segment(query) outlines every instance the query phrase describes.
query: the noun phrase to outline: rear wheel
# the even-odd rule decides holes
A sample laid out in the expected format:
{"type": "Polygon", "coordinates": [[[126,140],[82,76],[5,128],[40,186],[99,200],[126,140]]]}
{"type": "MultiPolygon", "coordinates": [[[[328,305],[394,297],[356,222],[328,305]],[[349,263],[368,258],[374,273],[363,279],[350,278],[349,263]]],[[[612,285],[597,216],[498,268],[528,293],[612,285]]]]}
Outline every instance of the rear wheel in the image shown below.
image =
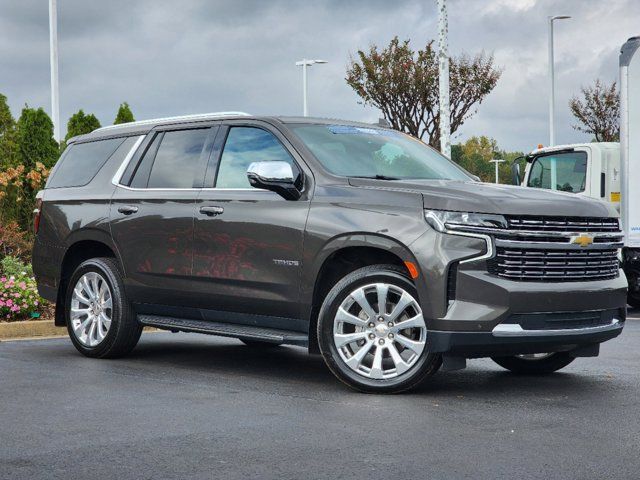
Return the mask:
{"type": "Polygon", "coordinates": [[[318,324],[318,337],[320,350],[327,365],[338,378],[348,385],[363,392],[382,393],[393,393],[409,389],[437,371],[441,364],[441,356],[429,352],[426,346],[427,330],[415,288],[402,269],[389,265],[377,265],[362,268],[347,275],[327,295],[320,310],[318,324]]]}
{"type": "Polygon", "coordinates": [[[126,297],[119,268],[113,258],[94,258],[81,263],[74,272],[68,284],[66,296],[66,322],[69,335],[76,349],[86,356],[103,358],[121,356],[130,352],[136,345],[140,337],[142,329],[131,306],[126,297]]]}
{"type": "Polygon", "coordinates": [[[521,355],[502,357],[492,357],[493,361],[504,368],[518,374],[548,374],[559,370],[570,364],[575,358],[564,352],[557,352],[555,353],[525,354],[521,355]]]}

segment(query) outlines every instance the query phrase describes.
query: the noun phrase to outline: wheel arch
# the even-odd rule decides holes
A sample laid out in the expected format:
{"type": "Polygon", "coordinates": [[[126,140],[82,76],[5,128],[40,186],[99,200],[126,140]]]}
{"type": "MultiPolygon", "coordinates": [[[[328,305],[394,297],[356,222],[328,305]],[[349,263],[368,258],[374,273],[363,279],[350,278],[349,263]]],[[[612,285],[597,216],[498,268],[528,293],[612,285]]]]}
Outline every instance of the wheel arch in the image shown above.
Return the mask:
{"type": "Polygon", "coordinates": [[[351,272],[366,266],[378,264],[389,264],[398,266],[405,269],[409,278],[413,278],[408,269],[406,262],[413,264],[419,275],[419,265],[408,247],[394,239],[383,235],[366,233],[368,234],[353,234],[337,237],[326,243],[315,259],[309,275],[309,287],[306,317],[309,318],[309,353],[319,353],[317,334],[318,313],[324,299],[335,283],[351,272]]]}
{"type": "Polygon", "coordinates": [[[55,313],[55,326],[64,326],[66,322],[65,299],[68,281],[78,265],[84,261],[91,258],[102,257],[110,257],[115,259],[119,267],[122,269],[122,265],[117,250],[110,237],[106,232],[97,229],[79,231],[70,236],[68,240],[66,249],[60,265],[60,274],[55,313]]]}

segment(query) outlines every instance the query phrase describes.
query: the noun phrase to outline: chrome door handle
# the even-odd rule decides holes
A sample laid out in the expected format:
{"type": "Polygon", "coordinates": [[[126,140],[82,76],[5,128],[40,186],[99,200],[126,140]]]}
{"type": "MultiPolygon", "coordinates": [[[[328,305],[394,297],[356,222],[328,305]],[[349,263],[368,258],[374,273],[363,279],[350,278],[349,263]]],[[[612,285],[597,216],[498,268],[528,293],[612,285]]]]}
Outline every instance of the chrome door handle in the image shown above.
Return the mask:
{"type": "Polygon", "coordinates": [[[201,214],[204,214],[208,216],[215,216],[220,215],[224,212],[224,208],[219,206],[202,206],[199,210],[201,214]]]}
{"type": "Polygon", "coordinates": [[[138,212],[138,207],[129,205],[124,205],[126,206],[121,206],[117,209],[119,213],[121,213],[125,215],[129,215],[138,212]]]}

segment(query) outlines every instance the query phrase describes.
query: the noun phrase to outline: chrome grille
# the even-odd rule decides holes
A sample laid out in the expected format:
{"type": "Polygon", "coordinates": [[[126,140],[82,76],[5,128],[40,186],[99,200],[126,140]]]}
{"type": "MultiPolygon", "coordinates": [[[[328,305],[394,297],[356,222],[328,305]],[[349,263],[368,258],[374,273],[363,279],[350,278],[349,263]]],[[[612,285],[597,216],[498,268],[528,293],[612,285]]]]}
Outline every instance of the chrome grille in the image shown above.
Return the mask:
{"type": "Polygon", "coordinates": [[[517,281],[561,282],[572,281],[591,281],[612,279],[619,276],[618,249],[622,247],[623,236],[617,218],[577,217],[553,217],[507,216],[508,229],[494,229],[495,255],[488,262],[489,273],[517,281]],[[584,244],[580,241],[585,236],[592,241],[584,244]]]}
{"type": "Polygon", "coordinates": [[[502,277],[516,280],[537,281],[581,281],[600,280],[616,278],[619,274],[619,263],[616,249],[596,250],[588,251],[531,249],[498,247],[494,258],[489,261],[489,271],[502,277]]]}
{"type": "Polygon", "coordinates": [[[507,216],[509,230],[530,230],[539,232],[548,231],[594,232],[618,232],[620,229],[618,219],[614,218],[580,217],[546,217],[524,216],[507,216]]]}

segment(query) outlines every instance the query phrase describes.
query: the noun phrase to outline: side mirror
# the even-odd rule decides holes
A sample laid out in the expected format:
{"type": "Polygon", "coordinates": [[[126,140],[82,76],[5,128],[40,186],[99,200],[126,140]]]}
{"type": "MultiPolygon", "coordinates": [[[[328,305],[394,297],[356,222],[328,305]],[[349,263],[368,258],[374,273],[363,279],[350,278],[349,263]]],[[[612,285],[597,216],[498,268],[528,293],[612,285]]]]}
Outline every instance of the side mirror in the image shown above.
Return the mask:
{"type": "Polygon", "coordinates": [[[269,190],[277,193],[287,200],[296,200],[300,198],[301,193],[297,186],[292,167],[289,163],[281,161],[265,161],[261,162],[254,162],[250,164],[247,170],[247,178],[252,187],[269,190]]]}

